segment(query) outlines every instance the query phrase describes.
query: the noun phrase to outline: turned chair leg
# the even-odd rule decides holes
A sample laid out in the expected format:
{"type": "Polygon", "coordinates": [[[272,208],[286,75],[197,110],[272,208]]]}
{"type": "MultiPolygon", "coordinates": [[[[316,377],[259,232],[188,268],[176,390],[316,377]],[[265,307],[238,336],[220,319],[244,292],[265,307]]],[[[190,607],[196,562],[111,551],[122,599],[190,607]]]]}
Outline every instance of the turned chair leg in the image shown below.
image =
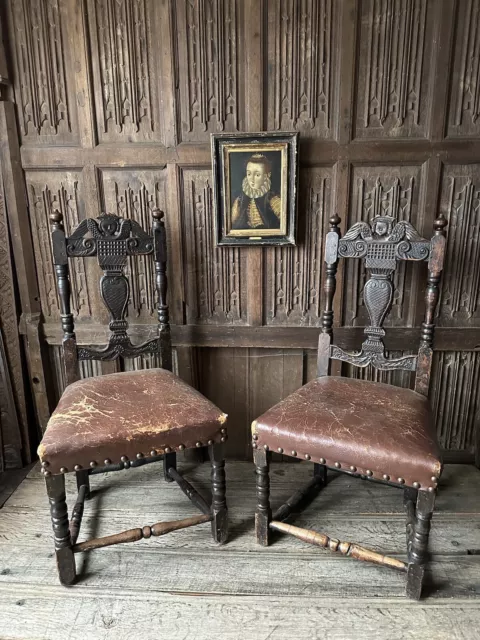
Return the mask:
{"type": "Polygon", "coordinates": [[[224,453],[224,448],[222,444],[214,444],[209,446],[209,454],[211,462],[212,507],[212,513],[213,517],[212,524],[212,536],[215,541],[219,543],[225,543],[228,535],[228,513],[226,501],[226,483],[224,453]]]}
{"type": "Polygon", "coordinates": [[[428,554],[428,541],[435,499],[435,493],[419,491],[416,504],[416,509],[412,532],[409,539],[408,554],[409,563],[407,573],[407,596],[414,599],[419,600],[421,596],[423,582],[428,554]]]}
{"type": "Polygon", "coordinates": [[[69,522],[65,491],[65,479],[63,474],[51,476],[45,478],[48,497],[50,504],[51,518],[54,535],[54,540],[57,566],[60,582],[64,585],[69,585],[74,582],[76,575],[75,562],[72,547],[69,526],[69,522]]]}
{"type": "Polygon", "coordinates": [[[254,462],[256,469],[256,482],[257,504],[255,516],[255,527],[257,542],[263,546],[268,546],[269,542],[269,525],[272,519],[272,513],[269,500],[270,492],[269,466],[270,458],[270,452],[263,449],[254,449],[254,462]]]}
{"type": "Polygon", "coordinates": [[[86,486],[85,498],[87,501],[90,497],[90,490],[89,471],[87,470],[76,471],[76,479],[78,492],[83,484],[86,486]]]}
{"type": "Polygon", "coordinates": [[[168,473],[168,469],[172,468],[177,469],[176,462],[176,455],[175,451],[170,453],[165,453],[163,462],[164,466],[164,478],[166,482],[172,482],[173,480],[168,473]]]}

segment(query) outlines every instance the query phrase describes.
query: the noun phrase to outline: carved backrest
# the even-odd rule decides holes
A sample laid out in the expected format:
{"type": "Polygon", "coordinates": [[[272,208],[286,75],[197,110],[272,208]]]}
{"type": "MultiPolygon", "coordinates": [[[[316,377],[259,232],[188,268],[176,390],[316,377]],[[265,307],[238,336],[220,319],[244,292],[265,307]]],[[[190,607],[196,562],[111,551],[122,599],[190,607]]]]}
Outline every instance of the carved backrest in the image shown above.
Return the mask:
{"type": "Polygon", "coordinates": [[[319,343],[318,366],[318,375],[326,375],[328,371],[328,359],[337,359],[359,367],[371,366],[383,370],[403,369],[416,372],[416,390],[427,395],[431,367],[435,309],[438,301],[438,286],[442,270],[445,250],[445,229],[447,222],[442,215],[434,223],[435,234],[430,241],[422,237],[408,221],[397,221],[389,216],[376,216],[369,224],[363,221],[355,223],[341,239],[339,227],[340,218],[334,214],[330,220],[330,230],[327,234],[325,253],[326,271],[325,292],[326,296],[325,309],[322,318],[322,332],[319,343]],[[386,358],[383,339],[385,335],[384,322],[392,306],[394,293],[393,276],[399,262],[406,261],[428,261],[428,283],[426,295],[426,313],[422,326],[419,353],[399,358],[386,358]],[[364,259],[368,276],[363,292],[364,302],[371,322],[364,330],[366,337],[359,352],[348,352],[332,344],[333,304],[336,282],[336,271],[339,258],[349,258],[364,259]]]}
{"type": "Polygon", "coordinates": [[[162,212],[154,209],[151,234],[146,233],[136,221],[105,213],[96,219],[89,218],[82,221],[70,236],[66,237],[62,216],[58,210],[51,214],[53,258],[57,280],[63,335],[64,366],[67,385],[78,379],[78,360],[113,360],[119,357],[134,357],[146,354],[160,354],[162,367],[172,370],[172,359],[168,307],[166,301],[167,288],[166,267],[166,238],[162,212]],[[100,280],[100,295],[110,315],[110,335],[107,347],[100,349],[77,345],[70,303],[71,290],[68,260],[74,257],[96,257],[103,274],[100,280]],[[151,255],[155,266],[155,279],[158,298],[157,312],[158,316],[158,337],[138,345],[133,345],[128,334],[127,310],[130,292],[130,286],[125,270],[129,258],[141,255],[151,255]]]}

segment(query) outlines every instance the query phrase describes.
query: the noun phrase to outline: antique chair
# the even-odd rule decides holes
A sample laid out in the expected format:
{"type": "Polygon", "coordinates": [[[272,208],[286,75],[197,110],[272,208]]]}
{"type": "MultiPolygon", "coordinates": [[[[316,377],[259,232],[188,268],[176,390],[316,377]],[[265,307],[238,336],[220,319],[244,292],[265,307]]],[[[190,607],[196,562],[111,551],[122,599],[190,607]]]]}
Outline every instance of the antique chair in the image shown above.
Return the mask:
{"type": "Polygon", "coordinates": [[[70,237],[66,237],[60,212],[51,213],[53,254],[62,319],[64,368],[67,386],[50,420],[38,450],[50,505],[60,583],[71,584],[76,576],[74,553],[161,535],[179,529],[210,521],[214,540],[223,544],[227,536],[227,516],[223,446],[226,439],[226,415],[199,393],[172,373],[172,352],[166,295],[166,238],[162,212],[154,210],[151,234],[147,234],[136,221],[105,214],[96,219],[84,219],[70,237]],[[130,468],[163,458],[166,481],[175,480],[202,515],[171,522],[162,522],[77,544],[85,500],[89,495],[89,475],[97,473],[130,468]],[[96,256],[103,273],[100,283],[101,296],[110,314],[110,338],[107,346],[100,350],[77,345],[70,303],[70,286],[68,258],[96,256]],[[158,332],[156,338],[135,346],[130,341],[126,316],[129,294],[129,282],[124,272],[129,257],[133,260],[142,255],[153,257],[158,301],[158,332]],[[176,451],[208,445],[212,468],[212,505],[208,504],[176,470],[176,451]],[[78,360],[111,360],[121,357],[133,357],[146,354],[157,354],[163,368],[110,374],[79,380],[78,360]],[[76,473],[78,496],[69,524],[65,491],[65,473],[76,473]]]}
{"type": "Polygon", "coordinates": [[[397,222],[389,216],[376,216],[369,224],[359,221],[340,239],[339,216],[333,215],[326,240],[325,257],[326,266],[325,304],[318,350],[317,377],[269,410],[252,423],[253,443],[257,482],[256,534],[258,543],[268,546],[270,529],[288,533],[306,541],[349,556],[389,566],[407,572],[407,596],[420,599],[425,566],[430,524],[437,487],[442,467],[433,418],[427,397],[431,367],[435,309],[438,301],[438,286],[443,266],[446,221],[442,216],[434,222],[435,233],[431,241],[423,239],[409,222],[397,222]],[[323,534],[293,526],[284,522],[304,497],[325,485],[327,467],[365,479],[383,482],[403,489],[407,518],[407,541],[408,563],[353,544],[333,539],[323,534]],[[385,356],[383,323],[392,305],[394,273],[399,260],[428,261],[428,284],[426,294],[426,314],[421,328],[419,354],[394,359],[385,356]],[[362,258],[369,273],[363,292],[364,302],[370,318],[370,325],[365,328],[366,337],[359,352],[351,353],[332,345],[333,305],[338,259],[342,258],[362,258]],[[298,492],[272,515],[269,499],[269,464],[272,451],[314,462],[314,476],[305,489],[298,492]],[[370,365],[380,370],[403,370],[415,372],[415,391],[371,381],[329,375],[330,359],[339,360],[361,368],[370,365]]]}

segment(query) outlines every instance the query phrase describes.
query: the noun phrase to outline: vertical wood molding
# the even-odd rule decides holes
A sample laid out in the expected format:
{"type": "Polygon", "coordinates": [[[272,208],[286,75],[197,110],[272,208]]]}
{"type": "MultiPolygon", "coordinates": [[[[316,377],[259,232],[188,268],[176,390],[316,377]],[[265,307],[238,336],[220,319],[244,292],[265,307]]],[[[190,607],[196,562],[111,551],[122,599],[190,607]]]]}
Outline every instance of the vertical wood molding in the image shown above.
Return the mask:
{"type": "Polygon", "coordinates": [[[95,118],[92,91],[92,84],[88,44],[88,25],[86,21],[86,11],[85,0],[67,0],[68,13],[69,17],[68,39],[69,47],[74,56],[73,65],[75,80],[75,94],[78,117],[79,134],[81,147],[92,148],[97,144],[95,118]]]}
{"type": "Polygon", "coordinates": [[[166,166],[167,218],[167,233],[170,240],[168,265],[169,273],[169,302],[171,314],[171,320],[173,324],[182,324],[186,323],[185,310],[186,293],[183,267],[185,259],[183,241],[181,208],[180,204],[181,194],[180,172],[178,165],[170,164],[166,166]]]}
{"type": "MultiPolygon", "coordinates": [[[[245,67],[249,88],[246,92],[246,119],[247,131],[262,131],[264,124],[264,87],[263,66],[264,16],[264,0],[245,0],[244,6],[245,24],[245,67]]],[[[249,325],[256,326],[263,324],[263,275],[264,253],[261,247],[249,247],[243,249],[247,254],[248,283],[247,288],[247,320],[249,325]]]]}
{"type": "Polygon", "coordinates": [[[441,9],[436,12],[434,25],[435,45],[432,55],[431,68],[435,70],[435,80],[431,91],[430,102],[431,113],[430,122],[430,139],[435,142],[443,139],[446,133],[448,114],[448,97],[449,81],[451,74],[451,68],[452,46],[455,24],[454,0],[442,0],[441,9]]]}
{"type": "Polygon", "coordinates": [[[163,118],[163,128],[164,136],[163,143],[168,147],[173,147],[180,141],[177,129],[177,119],[175,115],[179,107],[176,89],[177,78],[175,73],[177,49],[175,45],[174,16],[176,5],[176,0],[157,0],[158,8],[156,15],[155,31],[160,34],[160,57],[159,61],[160,79],[160,89],[158,93],[158,98],[160,102],[159,110],[163,118]]]}

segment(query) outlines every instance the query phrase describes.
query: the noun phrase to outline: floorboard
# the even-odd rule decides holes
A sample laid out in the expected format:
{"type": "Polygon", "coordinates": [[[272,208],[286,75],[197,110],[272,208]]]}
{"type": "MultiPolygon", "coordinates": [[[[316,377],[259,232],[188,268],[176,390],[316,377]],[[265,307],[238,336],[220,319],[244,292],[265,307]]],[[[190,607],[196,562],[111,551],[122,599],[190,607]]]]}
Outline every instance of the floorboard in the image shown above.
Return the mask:
{"type": "MultiPolygon", "coordinates": [[[[211,541],[208,524],[152,539],[77,556],[80,579],[73,588],[58,585],[52,544],[49,511],[42,477],[35,467],[0,509],[0,639],[103,640],[135,637],[204,640],[214,638],[259,640],[380,638],[471,639],[480,637],[480,471],[468,465],[448,465],[443,476],[430,541],[431,562],[426,581],[426,598],[417,604],[404,598],[405,575],[316,549],[288,536],[278,536],[269,548],[258,548],[254,539],[255,479],[249,463],[228,463],[227,472],[231,535],[228,544],[220,548],[211,541]]],[[[404,559],[406,539],[401,490],[332,472],[328,486],[294,519],[296,524],[360,543],[404,559]]],[[[92,477],[93,497],[87,504],[80,540],[197,513],[175,484],[163,483],[161,465],[149,465],[138,469],[92,477]]],[[[311,464],[272,464],[272,505],[276,507],[311,477],[311,464]]],[[[182,464],[182,471],[208,499],[209,495],[209,465],[182,464]]],[[[75,487],[72,475],[66,483],[71,505],[75,487]]]]}

